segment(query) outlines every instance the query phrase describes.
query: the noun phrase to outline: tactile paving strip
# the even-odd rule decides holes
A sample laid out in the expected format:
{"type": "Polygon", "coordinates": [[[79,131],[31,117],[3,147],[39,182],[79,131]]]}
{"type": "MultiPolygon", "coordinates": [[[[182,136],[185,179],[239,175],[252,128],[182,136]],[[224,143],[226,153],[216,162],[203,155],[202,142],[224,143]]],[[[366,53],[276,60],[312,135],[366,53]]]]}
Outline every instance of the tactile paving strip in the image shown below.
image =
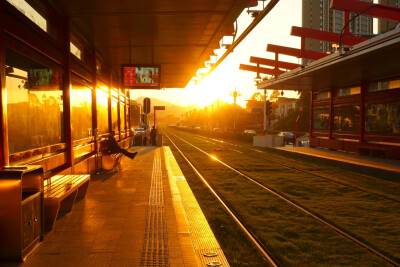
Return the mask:
{"type": "Polygon", "coordinates": [[[149,199],[147,214],[146,226],[141,261],[141,266],[169,266],[168,259],[167,235],[164,205],[161,162],[161,154],[159,149],[156,149],[155,151],[152,176],[149,199]]]}
{"type": "Polygon", "coordinates": [[[178,188],[182,206],[183,206],[189,227],[191,239],[197,257],[200,263],[200,266],[208,266],[207,264],[214,261],[221,263],[221,266],[229,266],[229,264],[204,215],[188,184],[186,180],[182,179],[183,175],[169,147],[163,147],[168,174],[170,178],[170,184],[175,183],[177,188],[178,188]],[[218,255],[211,257],[207,257],[203,255],[210,252],[216,252],[218,255]]]}

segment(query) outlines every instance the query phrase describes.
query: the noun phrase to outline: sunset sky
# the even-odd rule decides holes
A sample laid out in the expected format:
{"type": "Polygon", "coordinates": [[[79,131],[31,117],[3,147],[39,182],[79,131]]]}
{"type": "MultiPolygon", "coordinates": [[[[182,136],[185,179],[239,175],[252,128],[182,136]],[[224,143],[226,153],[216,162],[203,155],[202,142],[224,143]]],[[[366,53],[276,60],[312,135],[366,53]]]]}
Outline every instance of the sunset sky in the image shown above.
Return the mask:
{"type": "MultiPolygon", "coordinates": [[[[289,35],[292,26],[301,26],[301,9],[302,5],[300,0],[281,0],[274,8],[241,43],[214,71],[214,72],[197,85],[191,82],[183,89],[170,89],[153,91],[149,90],[131,90],[131,95],[133,99],[141,96],[154,97],[170,102],[177,105],[186,106],[196,104],[202,107],[208,105],[217,99],[220,99],[225,102],[232,103],[234,98],[230,94],[235,88],[243,95],[236,100],[241,106],[245,106],[245,100],[249,99],[251,95],[257,91],[254,81],[255,73],[247,72],[239,70],[240,63],[249,64],[249,58],[252,56],[274,59],[274,54],[266,52],[266,46],[268,43],[293,47],[300,47],[300,38],[289,35]]],[[[247,8],[238,19],[238,24],[239,34],[250,24],[252,20],[251,16],[246,13],[247,8]]],[[[298,59],[291,57],[280,56],[279,59],[285,61],[299,63],[298,59]]],[[[284,96],[289,97],[296,97],[298,93],[286,91],[284,96]]]]}

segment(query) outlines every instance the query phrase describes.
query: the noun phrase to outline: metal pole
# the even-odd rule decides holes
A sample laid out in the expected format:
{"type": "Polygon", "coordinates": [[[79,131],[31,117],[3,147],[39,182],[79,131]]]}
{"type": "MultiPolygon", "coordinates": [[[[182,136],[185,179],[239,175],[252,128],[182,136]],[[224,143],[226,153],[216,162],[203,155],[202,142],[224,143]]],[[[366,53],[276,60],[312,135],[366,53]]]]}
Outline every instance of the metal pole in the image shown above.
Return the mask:
{"type": "Polygon", "coordinates": [[[263,130],[264,127],[263,118],[264,117],[260,116],[260,122],[261,128],[260,126],[261,130],[261,136],[265,135],[264,134],[264,128],[263,130]]]}
{"type": "Polygon", "coordinates": [[[296,120],[295,135],[295,143],[292,145],[297,147],[298,145],[298,124],[301,114],[303,110],[303,107],[300,107],[297,119],[296,120]]]}
{"type": "Polygon", "coordinates": [[[295,129],[295,141],[293,146],[297,146],[296,147],[299,145],[297,143],[298,139],[297,141],[298,137],[298,123],[300,118],[301,112],[302,111],[299,111],[298,116],[296,120],[295,129]]]}
{"type": "Polygon", "coordinates": [[[233,126],[235,132],[236,129],[236,95],[234,95],[234,125],[233,126]]]}
{"type": "Polygon", "coordinates": [[[255,116],[255,130],[257,133],[257,125],[258,127],[257,123],[258,125],[257,121],[258,123],[257,118],[257,112],[254,112],[255,116]]]}
{"type": "Polygon", "coordinates": [[[219,99],[217,99],[217,128],[219,128],[219,99]]]}
{"type": "Polygon", "coordinates": [[[264,107],[263,122],[263,129],[262,136],[265,131],[265,134],[267,130],[266,127],[267,123],[266,108],[266,89],[264,89],[264,107]]]}

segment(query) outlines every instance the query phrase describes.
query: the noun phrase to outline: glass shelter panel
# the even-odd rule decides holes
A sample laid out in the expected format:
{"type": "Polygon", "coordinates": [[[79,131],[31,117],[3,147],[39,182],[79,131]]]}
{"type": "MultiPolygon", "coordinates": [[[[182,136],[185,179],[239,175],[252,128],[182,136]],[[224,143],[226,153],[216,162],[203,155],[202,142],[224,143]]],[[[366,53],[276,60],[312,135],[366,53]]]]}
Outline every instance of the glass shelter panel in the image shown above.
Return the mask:
{"type": "Polygon", "coordinates": [[[73,138],[73,140],[77,140],[92,137],[92,88],[84,84],[84,82],[79,82],[74,79],[72,81],[71,104],[72,108],[71,119],[73,138]]]}
{"type": "Polygon", "coordinates": [[[400,89],[400,79],[390,79],[392,80],[387,80],[375,82],[370,84],[368,88],[368,91],[371,92],[387,90],[394,89],[400,89]]]}
{"type": "Polygon", "coordinates": [[[63,121],[63,106],[62,75],[56,71],[7,49],[6,52],[6,82],[9,149],[9,154],[57,144],[64,142],[63,121]]]}
{"type": "Polygon", "coordinates": [[[360,94],[361,92],[361,87],[349,87],[347,88],[341,88],[336,90],[336,96],[339,97],[351,95],[360,94]]]}
{"type": "Polygon", "coordinates": [[[334,110],[334,128],[332,129],[339,131],[349,131],[354,132],[359,131],[360,111],[360,106],[344,106],[342,107],[335,107],[334,110]]]}
{"type": "Polygon", "coordinates": [[[112,104],[111,108],[112,116],[112,130],[116,132],[118,131],[118,100],[114,98],[113,97],[111,102],[112,104]]]}
{"type": "Polygon", "coordinates": [[[400,101],[396,102],[385,103],[379,104],[366,104],[365,113],[365,131],[372,133],[379,133],[400,134],[400,101]]]}
{"type": "Polygon", "coordinates": [[[314,127],[312,127],[316,130],[329,130],[329,109],[327,108],[323,108],[325,109],[317,109],[313,111],[313,123],[314,127]]]}
{"type": "Polygon", "coordinates": [[[319,92],[314,95],[314,99],[317,100],[323,100],[328,99],[332,96],[331,95],[330,91],[321,91],[323,92],[319,92]]]}
{"type": "Polygon", "coordinates": [[[78,48],[74,43],[70,42],[70,50],[71,54],[72,54],[76,57],[81,60],[82,58],[82,53],[81,49],[78,48]]]}
{"type": "Polygon", "coordinates": [[[10,3],[28,18],[42,29],[42,30],[47,31],[47,23],[46,19],[42,16],[30,5],[25,1],[23,0],[8,0],[6,1],[10,3]]]}
{"type": "Polygon", "coordinates": [[[97,118],[98,130],[99,134],[101,134],[108,133],[109,129],[108,124],[108,93],[107,93],[101,89],[97,89],[97,118]]]}
{"type": "Polygon", "coordinates": [[[125,108],[126,108],[125,104],[121,103],[120,108],[120,115],[121,127],[121,131],[125,131],[126,126],[125,113],[125,108]]]}

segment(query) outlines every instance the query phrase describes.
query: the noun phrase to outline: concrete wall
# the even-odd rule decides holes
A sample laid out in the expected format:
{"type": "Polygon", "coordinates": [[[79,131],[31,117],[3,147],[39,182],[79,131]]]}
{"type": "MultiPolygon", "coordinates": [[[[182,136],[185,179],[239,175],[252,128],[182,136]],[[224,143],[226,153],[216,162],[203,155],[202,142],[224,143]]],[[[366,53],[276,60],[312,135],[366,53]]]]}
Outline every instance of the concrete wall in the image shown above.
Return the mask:
{"type": "Polygon", "coordinates": [[[262,147],[279,147],[284,146],[284,138],[280,136],[270,135],[266,135],[268,136],[254,136],[253,139],[253,146],[262,147]]]}

